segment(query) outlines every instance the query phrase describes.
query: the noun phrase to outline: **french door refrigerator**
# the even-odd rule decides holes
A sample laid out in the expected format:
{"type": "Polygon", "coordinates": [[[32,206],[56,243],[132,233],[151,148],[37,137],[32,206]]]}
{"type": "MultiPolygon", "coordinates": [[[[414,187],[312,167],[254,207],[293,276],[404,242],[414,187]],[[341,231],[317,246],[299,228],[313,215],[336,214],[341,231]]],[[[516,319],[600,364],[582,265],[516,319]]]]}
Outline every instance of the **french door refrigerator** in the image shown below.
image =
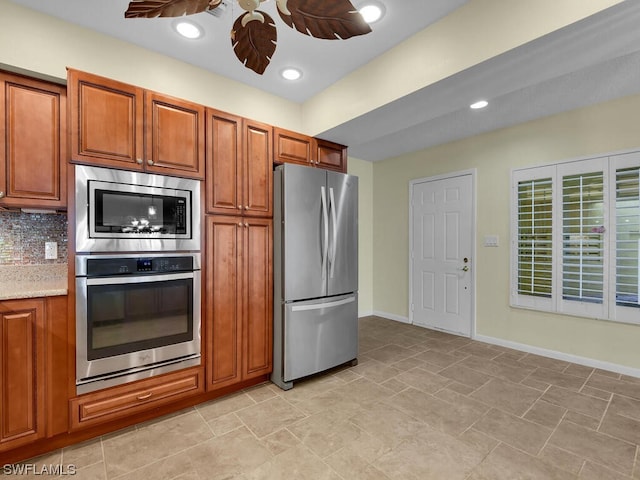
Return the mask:
{"type": "Polygon", "coordinates": [[[358,178],[354,176],[295,164],[285,164],[275,168],[274,177],[274,366],[271,380],[285,391],[293,387],[293,381],[348,362],[357,363],[358,337],[357,305],[358,273],[358,178]]]}

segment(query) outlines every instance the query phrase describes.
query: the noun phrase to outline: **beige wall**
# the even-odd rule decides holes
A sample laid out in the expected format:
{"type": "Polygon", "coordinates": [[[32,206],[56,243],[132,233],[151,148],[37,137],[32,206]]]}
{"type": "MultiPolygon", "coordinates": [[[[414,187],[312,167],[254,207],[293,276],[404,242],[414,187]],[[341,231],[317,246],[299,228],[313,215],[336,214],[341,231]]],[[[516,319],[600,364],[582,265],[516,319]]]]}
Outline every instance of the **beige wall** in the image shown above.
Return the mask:
{"type": "Polygon", "coordinates": [[[371,315],[373,308],[373,164],[368,162],[353,158],[348,158],[348,173],[359,177],[359,247],[359,316],[371,315]]]}
{"type": "Polygon", "coordinates": [[[300,105],[193,66],[113,38],[57,19],[14,4],[7,0],[0,0],[0,67],[4,65],[58,79],[66,79],[66,67],[75,68],[189,100],[235,114],[298,131],[302,128],[300,105]]]}
{"type": "Polygon", "coordinates": [[[477,334],[640,369],[638,349],[640,342],[640,327],[616,323],[516,309],[509,307],[509,216],[510,176],[512,168],[547,163],[629,149],[640,149],[640,96],[634,96],[535,121],[377,163],[373,167],[374,182],[373,199],[373,268],[375,273],[373,288],[373,310],[394,316],[408,317],[408,187],[409,180],[477,168],[477,228],[475,265],[477,282],[477,334]],[[498,248],[482,247],[483,236],[499,234],[500,244],[498,248]]]}

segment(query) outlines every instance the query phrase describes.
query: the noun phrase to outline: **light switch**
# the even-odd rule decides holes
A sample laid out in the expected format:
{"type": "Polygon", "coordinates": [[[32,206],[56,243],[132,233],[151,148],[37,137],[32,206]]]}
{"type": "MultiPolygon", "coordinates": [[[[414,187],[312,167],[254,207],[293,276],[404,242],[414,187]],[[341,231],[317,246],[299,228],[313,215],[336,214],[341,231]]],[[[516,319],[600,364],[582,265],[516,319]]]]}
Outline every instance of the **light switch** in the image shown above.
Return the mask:
{"type": "Polygon", "coordinates": [[[498,235],[486,235],[488,236],[484,236],[484,246],[487,247],[498,247],[499,245],[499,239],[498,235]]]}

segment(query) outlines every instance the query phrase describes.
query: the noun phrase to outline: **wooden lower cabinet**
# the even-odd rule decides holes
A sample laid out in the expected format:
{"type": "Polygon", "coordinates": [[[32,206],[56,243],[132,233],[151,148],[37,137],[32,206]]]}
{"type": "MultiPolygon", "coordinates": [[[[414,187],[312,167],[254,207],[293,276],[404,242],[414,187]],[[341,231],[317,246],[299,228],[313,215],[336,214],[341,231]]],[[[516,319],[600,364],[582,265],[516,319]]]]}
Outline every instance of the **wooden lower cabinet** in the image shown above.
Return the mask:
{"type": "Polygon", "coordinates": [[[272,220],[232,216],[207,216],[206,221],[206,272],[205,315],[207,374],[207,389],[211,391],[271,373],[272,368],[272,297],[273,293],[272,272],[272,220]]]}
{"type": "Polygon", "coordinates": [[[72,430],[107,422],[136,414],[204,392],[203,368],[197,367],[155,377],[137,382],[91,393],[70,400],[71,412],[70,424],[72,430]]]}
{"type": "Polygon", "coordinates": [[[1,427],[0,438],[0,451],[9,450],[44,437],[46,433],[45,412],[45,303],[43,299],[0,301],[0,420],[1,427]]]}
{"type": "Polygon", "coordinates": [[[68,428],[67,402],[69,397],[68,390],[67,296],[0,301],[0,452],[9,450],[31,443],[36,440],[66,432],[68,428]]]}

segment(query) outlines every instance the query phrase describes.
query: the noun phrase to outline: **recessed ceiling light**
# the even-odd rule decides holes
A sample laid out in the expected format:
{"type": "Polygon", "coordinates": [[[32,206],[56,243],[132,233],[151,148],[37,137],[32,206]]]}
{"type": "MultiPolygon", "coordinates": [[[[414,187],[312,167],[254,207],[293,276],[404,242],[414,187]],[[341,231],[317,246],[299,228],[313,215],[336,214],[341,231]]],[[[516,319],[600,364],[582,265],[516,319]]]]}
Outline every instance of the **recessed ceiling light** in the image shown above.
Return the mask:
{"type": "Polygon", "coordinates": [[[175,23],[174,27],[177,32],[184,37],[190,39],[196,39],[202,36],[203,32],[201,28],[197,25],[191,22],[184,21],[180,21],[175,23]]]}
{"type": "Polygon", "coordinates": [[[470,105],[470,108],[473,109],[480,109],[485,108],[488,104],[489,103],[485,100],[480,100],[470,105]]]}
{"type": "Polygon", "coordinates": [[[381,3],[375,2],[368,2],[358,9],[366,23],[370,24],[374,23],[380,20],[383,16],[385,12],[385,8],[381,3]]]}
{"type": "Polygon", "coordinates": [[[295,68],[285,68],[281,73],[282,77],[286,79],[292,81],[297,80],[302,77],[302,72],[299,70],[295,68]]]}

